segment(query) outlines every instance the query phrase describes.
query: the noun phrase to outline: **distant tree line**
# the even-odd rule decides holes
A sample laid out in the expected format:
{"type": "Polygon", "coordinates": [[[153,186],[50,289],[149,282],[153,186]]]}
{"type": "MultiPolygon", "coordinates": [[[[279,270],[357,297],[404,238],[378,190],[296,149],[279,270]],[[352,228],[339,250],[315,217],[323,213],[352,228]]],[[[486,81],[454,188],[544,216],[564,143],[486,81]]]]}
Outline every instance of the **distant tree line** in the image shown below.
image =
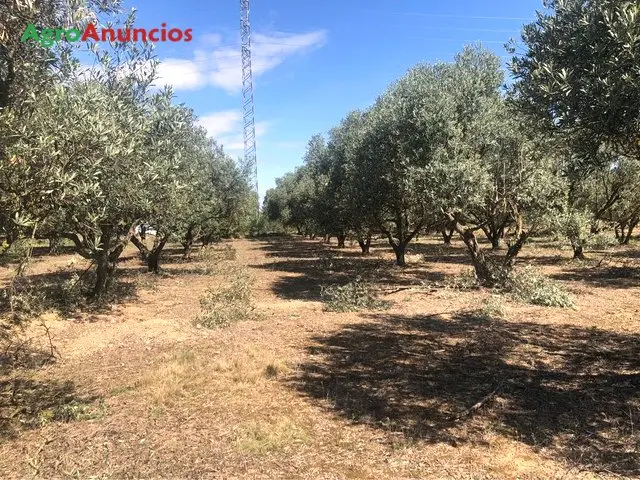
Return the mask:
{"type": "Polygon", "coordinates": [[[372,235],[384,235],[395,254],[398,265],[404,265],[407,246],[421,231],[440,231],[446,243],[456,234],[465,243],[479,280],[486,285],[500,284],[530,236],[554,230],[569,238],[576,258],[581,258],[587,236],[609,229],[614,232],[620,243],[628,243],[640,220],[640,168],[638,152],[640,145],[640,22],[637,1],[550,1],[535,23],[524,26],[522,37],[526,52],[514,55],[509,67],[514,80],[508,89],[498,56],[478,46],[467,46],[451,63],[419,64],[389,86],[369,109],[349,112],[336,128],[310,139],[302,166],[280,178],[265,197],[263,209],[268,218],[307,236],[335,236],[342,248],[348,235],[356,238],[364,253],[368,252],[372,235]],[[505,244],[501,254],[486,255],[476,235],[485,235],[494,250],[505,244]]]}

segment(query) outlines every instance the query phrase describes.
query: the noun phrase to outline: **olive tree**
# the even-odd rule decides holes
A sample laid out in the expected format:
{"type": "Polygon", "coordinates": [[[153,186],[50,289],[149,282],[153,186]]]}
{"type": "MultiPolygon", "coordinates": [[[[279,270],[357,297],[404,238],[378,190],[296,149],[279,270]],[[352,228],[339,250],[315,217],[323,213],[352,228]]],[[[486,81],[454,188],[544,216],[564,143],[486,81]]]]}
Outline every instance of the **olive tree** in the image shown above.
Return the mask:
{"type": "Polygon", "coordinates": [[[498,57],[482,48],[468,47],[457,56],[453,64],[443,65],[436,70],[422,69],[422,75],[430,76],[441,102],[439,108],[447,112],[447,120],[437,125],[442,131],[436,138],[441,139],[433,159],[427,166],[426,177],[428,181],[425,192],[431,209],[441,210],[452,229],[460,235],[468,250],[478,278],[483,284],[490,286],[500,284],[531,233],[548,225],[549,214],[561,208],[565,187],[563,180],[558,173],[557,161],[545,148],[539,138],[528,135],[526,125],[521,124],[506,104],[501,89],[503,78],[498,57]],[[499,228],[510,227],[510,233],[506,239],[508,248],[503,256],[488,256],[478,243],[475,231],[488,229],[495,220],[498,212],[499,228]]]}
{"type": "Polygon", "coordinates": [[[299,235],[315,236],[320,229],[320,220],[317,216],[316,184],[308,165],[304,165],[276,180],[276,187],[266,192],[264,203],[264,209],[270,221],[281,221],[284,227],[294,227],[299,235]]]}
{"type": "Polygon", "coordinates": [[[422,228],[426,228],[436,222],[436,213],[430,207],[424,193],[427,188],[427,167],[447,139],[441,135],[446,133],[440,126],[447,121],[450,112],[440,98],[442,92],[435,87],[438,71],[443,67],[426,65],[414,68],[390,87],[363,116],[360,134],[357,138],[357,151],[350,158],[350,182],[355,194],[356,208],[374,223],[376,229],[385,235],[395,254],[397,266],[404,266],[406,247],[422,228]]]}
{"type": "Polygon", "coordinates": [[[364,122],[363,111],[352,111],[341,121],[340,125],[330,131],[327,146],[328,180],[326,191],[327,203],[331,206],[327,210],[331,218],[333,231],[344,232],[350,231],[354,234],[363,253],[369,253],[372,235],[376,228],[375,221],[363,206],[367,203],[360,195],[365,193],[357,188],[359,184],[357,165],[354,161],[361,145],[364,122]]]}
{"type": "Polygon", "coordinates": [[[546,0],[546,10],[538,15],[538,20],[523,27],[522,38],[525,49],[524,54],[515,56],[510,67],[515,79],[513,86],[514,99],[522,110],[536,120],[539,127],[570,145],[574,161],[571,166],[583,170],[598,167],[608,168],[612,153],[637,158],[640,145],[640,78],[638,45],[640,41],[640,7],[636,0],[546,0]]]}
{"type": "Polygon", "coordinates": [[[191,111],[185,107],[171,105],[172,95],[168,90],[153,97],[151,109],[150,125],[146,141],[146,153],[149,157],[145,162],[147,172],[145,184],[140,186],[141,191],[145,193],[145,214],[140,220],[141,226],[153,228],[156,232],[154,243],[150,250],[135,234],[131,236],[131,240],[138,248],[150,271],[157,272],[162,251],[166,244],[179,228],[180,222],[193,207],[191,193],[197,184],[196,174],[202,174],[198,168],[200,162],[198,157],[207,154],[208,143],[205,132],[195,124],[195,117],[191,111]]]}

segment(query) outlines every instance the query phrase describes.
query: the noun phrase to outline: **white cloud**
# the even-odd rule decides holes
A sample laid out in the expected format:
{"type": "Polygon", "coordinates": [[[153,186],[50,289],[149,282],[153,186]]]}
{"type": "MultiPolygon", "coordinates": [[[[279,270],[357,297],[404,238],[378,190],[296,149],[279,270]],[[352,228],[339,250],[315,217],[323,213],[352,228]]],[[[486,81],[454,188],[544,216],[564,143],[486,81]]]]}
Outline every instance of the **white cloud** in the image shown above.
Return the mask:
{"type": "Polygon", "coordinates": [[[222,134],[226,134],[242,127],[241,123],[242,115],[239,110],[227,110],[204,115],[199,118],[199,124],[207,130],[210,136],[217,139],[222,134]]]}
{"type": "Polygon", "coordinates": [[[188,60],[174,59],[167,59],[158,65],[158,71],[159,83],[166,85],[171,85],[177,90],[186,90],[199,88],[205,80],[205,77],[194,63],[188,60]]]}
{"type": "MultiPolygon", "coordinates": [[[[200,48],[194,52],[194,58],[190,60],[170,58],[163,60],[159,68],[160,75],[159,84],[170,84],[177,90],[195,89],[211,86],[221,88],[231,94],[236,93],[241,89],[242,82],[241,73],[241,54],[239,45],[227,46],[222,45],[222,37],[217,34],[207,34],[201,40],[202,44],[210,48],[200,48]]],[[[288,58],[297,54],[301,54],[322,46],[326,43],[327,34],[323,29],[313,32],[298,34],[275,32],[268,34],[255,33],[252,37],[252,71],[255,78],[283,63],[288,58]]]]}
{"type": "MultiPolygon", "coordinates": [[[[207,114],[199,117],[198,123],[207,130],[208,134],[224,147],[225,152],[233,157],[242,156],[244,151],[243,126],[241,110],[227,110],[207,114]]],[[[255,124],[256,139],[266,134],[269,126],[268,122],[262,121],[255,124]]]]}

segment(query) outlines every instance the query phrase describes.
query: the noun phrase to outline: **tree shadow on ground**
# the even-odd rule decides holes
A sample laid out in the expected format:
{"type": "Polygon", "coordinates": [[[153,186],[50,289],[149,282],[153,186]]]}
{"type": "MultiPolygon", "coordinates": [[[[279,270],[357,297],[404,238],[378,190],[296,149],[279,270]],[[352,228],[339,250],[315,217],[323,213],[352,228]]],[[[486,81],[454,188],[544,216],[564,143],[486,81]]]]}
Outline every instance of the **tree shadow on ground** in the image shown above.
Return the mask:
{"type": "Polygon", "coordinates": [[[412,440],[456,445],[467,442],[480,443],[488,430],[528,444],[545,455],[562,458],[577,466],[595,471],[610,471],[622,475],[640,475],[640,435],[634,425],[640,417],[640,335],[629,335],[594,329],[477,319],[471,314],[439,315],[420,317],[380,314],[371,316],[371,322],[352,324],[335,333],[314,338],[314,345],[307,348],[309,357],[291,382],[294,388],[330,410],[352,421],[388,431],[391,439],[399,435],[412,440]]]}
{"type": "Polygon", "coordinates": [[[565,270],[563,272],[552,274],[550,278],[566,282],[583,282],[590,285],[602,288],[612,288],[617,289],[632,288],[636,288],[640,286],[640,266],[613,266],[609,267],[578,267],[565,270]]]}
{"type": "Polygon", "coordinates": [[[440,282],[444,280],[444,274],[426,269],[424,265],[412,265],[402,268],[394,266],[392,262],[373,255],[367,255],[347,250],[332,248],[319,242],[302,242],[297,239],[284,238],[275,240],[265,244],[263,239],[259,248],[267,252],[267,256],[277,260],[268,263],[249,265],[253,268],[278,271],[295,275],[281,276],[273,285],[273,292],[281,298],[293,300],[304,300],[317,301],[321,299],[321,287],[328,285],[342,285],[359,276],[373,284],[390,289],[418,285],[425,281],[440,282]]]}
{"type": "Polygon", "coordinates": [[[640,259],[640,249],[635,246],[622,246],[624,247],[619,247],[619,249],[612,253],[611,256],[618,258],[632,259],[636,260],[640,259]]]}

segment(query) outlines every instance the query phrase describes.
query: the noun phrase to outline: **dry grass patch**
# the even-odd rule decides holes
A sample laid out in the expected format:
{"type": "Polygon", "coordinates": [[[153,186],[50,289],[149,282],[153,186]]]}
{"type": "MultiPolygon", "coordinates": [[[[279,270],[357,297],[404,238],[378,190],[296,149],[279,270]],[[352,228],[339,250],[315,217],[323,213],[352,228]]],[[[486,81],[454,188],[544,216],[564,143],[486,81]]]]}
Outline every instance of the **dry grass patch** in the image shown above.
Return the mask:
{"type": "Polygon", "coordinates": [[[287,362],[280,360],[275,360],[266,365],[263,371],[263,375],[268,379],[273,379],[288,375],[293,371],[287,362]]]}
{"type": "Polygon", "coordinates": [[[225,358],[216,359],[212,364],[212,370],[223,375],[223,377],[231,381],[236,384],[255,384],[264,379],[274,379],[288,374],[293,370],[286,361],[279,359],[275,359],[265,350],[253,347],[249,347],[246,351],[240,352],[231,359],[225,358]]]}
{"type": "Polygon", "coordinates": [[[233,443],[235,448],[239,451],[252,454],[263,454],[284,451],[306,444],[310,441],[310,436],[308,430],[299,424],[289,419],[281,419],[277,420],[269,420],[251,421],[238,425],[235,431],[235,437],[233,443]]]}
{"type": "Polygon", "coordinates": [[[157,367],[135,382],[135,390],[142,390],[142,394],[148,399],[149,403],[155,406],[171,406],[183,398],[196,396],[204,390],[204,386],[210,381],[210,371],[207,367],[207,363],[200,358],[191,350],[181,350],[170,356],[157,367]]]}

